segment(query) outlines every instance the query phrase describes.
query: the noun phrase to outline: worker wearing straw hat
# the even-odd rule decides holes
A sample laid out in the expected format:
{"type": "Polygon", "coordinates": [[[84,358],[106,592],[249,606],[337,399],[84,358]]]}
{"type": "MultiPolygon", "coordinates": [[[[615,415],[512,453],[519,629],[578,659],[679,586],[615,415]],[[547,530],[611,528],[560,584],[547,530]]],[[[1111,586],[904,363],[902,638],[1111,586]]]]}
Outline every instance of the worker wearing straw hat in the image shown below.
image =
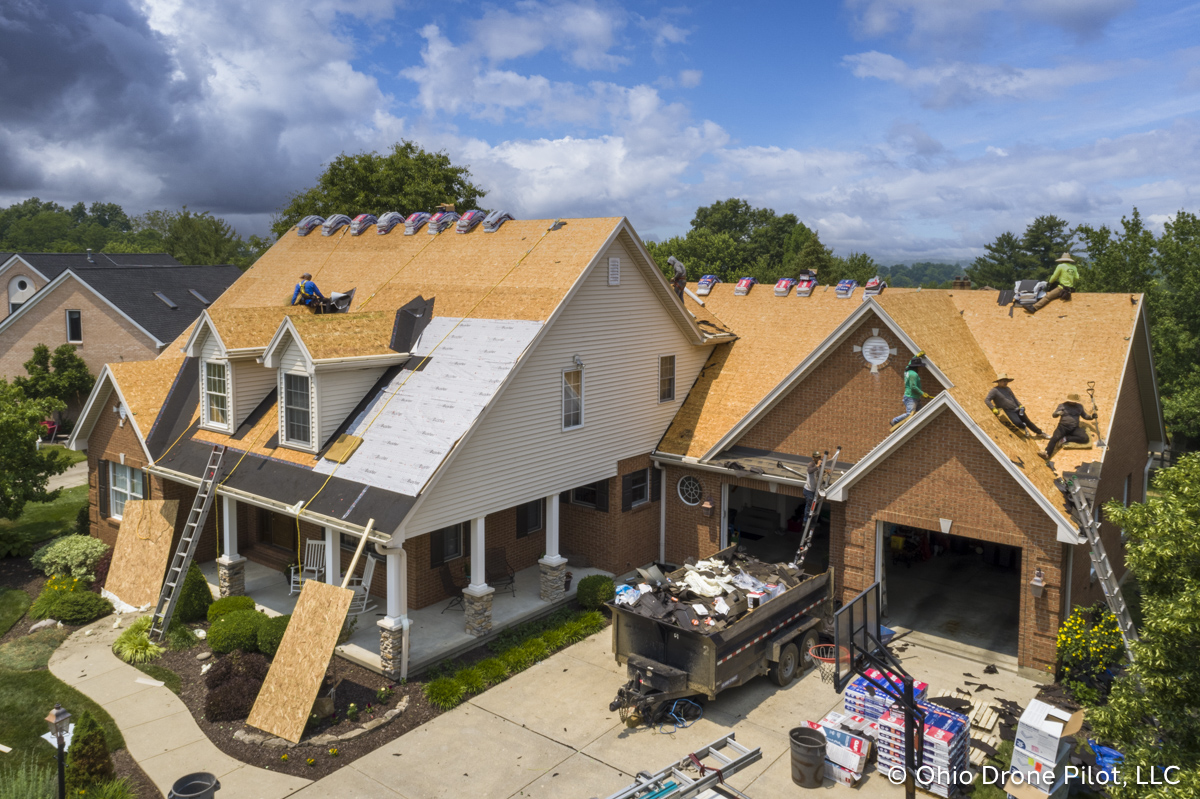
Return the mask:
{"type": "Polygon", "coordinates": [[[1082,404],[1080,395],[1076,393],[1070,393],[1064,402],[1058,406],[1053,415],[1059,422],[1047,445],[1045,453],[1038,453],[1043,460],[1050,460],[1060,442],[1085,444],[1090,442],[1086,431],[1080,428],[1079,419],[1096,420],[1096,414],[1089,415],[1082,404]]]}
{"type": "Polygon", "coordinates": [[[1048,283],[1050,290],[1031,307],[1024,308],[1029,313],[1033,313],[1043,308],[1055,299],[1069,300],[1075,289],[1075,285],[1079,278],[1078,270],[1074,261],[1069,253],[1064,252],[1056,261],[1057,266],[1048,283]]]}
{"type": "Polygon", "coordinates": [[[993,382],[996,386],[990,390],[985,398],[985,403],[998,418],[1002,412],[1018,430],[1028,430],[1032,435],[1046,439],[1051,438],[1031,421],[1026,414],[1024,406],[1020,404],[1013,392],[1009,387],[1012,378],[1005,373],[1000,373],[993,382]]]}

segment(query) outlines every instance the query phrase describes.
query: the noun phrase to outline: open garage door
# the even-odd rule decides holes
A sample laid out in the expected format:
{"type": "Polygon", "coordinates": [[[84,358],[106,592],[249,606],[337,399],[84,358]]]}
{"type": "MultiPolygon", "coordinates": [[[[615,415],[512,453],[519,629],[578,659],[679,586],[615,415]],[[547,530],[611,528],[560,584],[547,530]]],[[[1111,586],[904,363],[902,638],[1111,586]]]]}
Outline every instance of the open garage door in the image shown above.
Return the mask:
{"type": "Polygon", "coordinates": [[[879,522],[877,526],[877,564],[884,588],[885,623],[889,626],[909,629],[972,647],[1013,656],[1017,656],[1020,616],[1021,548],[987,542],[950,534],[879,522]]]}

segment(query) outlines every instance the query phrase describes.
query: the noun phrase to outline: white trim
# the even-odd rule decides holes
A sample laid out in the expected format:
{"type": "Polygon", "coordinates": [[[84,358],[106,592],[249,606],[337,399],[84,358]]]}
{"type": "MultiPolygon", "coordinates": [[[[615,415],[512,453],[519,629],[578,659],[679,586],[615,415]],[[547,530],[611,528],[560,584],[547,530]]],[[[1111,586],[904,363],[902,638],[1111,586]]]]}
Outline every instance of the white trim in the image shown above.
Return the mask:
{"type": "MultiPolygon", "coordinates": [[[[856,327],[867,314],[873,312],[914,356],[921,348],[883,309],[874,297],[867,297],[798,365],[706,452],[699,458],[704,463],[733,444],[752,426],[774,407],[800,382],[825,360],[843,337],[856,327]]],[[[940,369],[929,360],[925,360],[925,367],[947,390],[955,385],[940,369]]]]}
{"type": "Polygon", "coordinates": [[[235,404],[233,395],[232,376],[232,370],[228,361],[223,359],[208,360],[200,359],[200,426],[205,429],[226,433],[230,433],[234,430],[233,421],[235,404]],[[214,422],[209,419],[209,394],[207,385],[208,369],[209,364],[222,367],[224,373],[225,391],[223,395],[226,402],[225,414],[227,421],[223,424],[214,422]]]}
{"type": "Polygon", "coordinates": [[[298,449],[308,452],[316,451],[313,443],[315,428],[318,422],[314,399],[316,394],[313,374],[300,374],[279,370],[281,424],[279,429],[280,443],[289,448],[298,449]],[[309,439],[305,441],[289,438],[287,429],[288,425],[287,414],[288,409],[287,400],[287,386],[286,381],[288,377],[303,378],[308,382],[309,439]]]}
{"type": "Polygon", "coordinates": [[[82,309],[64,309],[65,337],[66,343],[71,344],[83,344],[82,321],[82,309]],[[79,315],[79,339],[71,339],[71,331],[70,314],[75,313],[79,315]]]}
{"type": "MultiPolygon", "coordinates": [[[[113,498],[113,494],[115,490],[115,473],[117,468],[128,469],[127,484],[131,482],[133,473],[141,474],[144,470],[121,463],[107,461],[109,469],[107,484],[109,493],[108,502],[109,515],[105,518],[119,520],[123,519],[123,513],[114,513],[115,504],[113,498]]],[[[121,492],[127,496],[122,506],[122,510],[128,502],[135,499],[140,500],[144,499],[147,489],[145,476],[143,473],[141,494],[136,496],[129,490],[121,492]]]]}
{"type": "Polygon", "coordinates": [[[194,325],[192,331],[182,349],[187,357],[199,357],[200,333],[205,327],[216,340],[222,358],[228,358],[228,351],[216,327],[208,313],[208,309],[204,309],[194,325]]]}
{"type": "Polygon", "coordinates": [[[147,330],[135,320],[115,305],[107,298],[84,280],[68,269],[37,292],[14,312],[9,315],[0,322],[0,336],[4,333],[15,321],[35,306],[70,277],[98,298],[106,305],[151,340],[158,349],[166,345],[147,330]]]}
{"type": "Polygon", "coordinates": [[[585,370],[582,366],[572,365],[561,370],[560,393],[560,423],[562,432],[578,430],[584,427],[586,422],[585,411],[586,379],[585,370]],[[566,421],[567,414],[566,401],[567,373],[578,372],[580,376],[579,391],[579,424],[567,426],[566,421]]]}
{"type": "Polygon", "coordinates": [[[310,374],[314,371],[314,360],[291,321],[290,317],[286,316],[265,348],[260,361],[269,368],[279,368],[279,360],[282,355],[283,337],[285,333],[290,333],[293,341],[298,345],[305,359],[307,370],[310,374]]]}
{"type": "MultiPolygon", "coordinates": [[[[605,253],[621,232],[628,232],[633,248],[637,265],[648,278],[659,299],[670,310],[675,312],[672,318],[679,324],[692,339],[695,345],[704,345],[718,343],[701,329],[693,316],[685,307],[682,300],[674,291],[626,217],[623,217],[611,236],[597,253],[597,257],[605,253]]],[[[584,273],[590,272],[591,266],[584,273]]]]}
{"type": "Polygon", "coordinates": [[[703,484],[693,475],[684,473],[677,481],[676,486],[676,495],[685,506],[692,507],[697,507],[704,501],[703,490],[703,484]],[[694,504],[685,499],[682,493],[682,484],[685,479],[690,479],[700,485],[701,489],[701,495],[694,504]]]}
{"type": "Polygon", "coordinates": [[[842,502],[847,500],[849,489],[900,446],[905,443],[947,409],[953,412],[1005,469],[1055,523],[1058,529],[1057,540],[1064,543],[1079,544],[1082,539],[1077,527],[1036,488],[1028,478],[978,425],[949,393],[942,392],[878,445],[823,492],[826,499],[842,502]]]}

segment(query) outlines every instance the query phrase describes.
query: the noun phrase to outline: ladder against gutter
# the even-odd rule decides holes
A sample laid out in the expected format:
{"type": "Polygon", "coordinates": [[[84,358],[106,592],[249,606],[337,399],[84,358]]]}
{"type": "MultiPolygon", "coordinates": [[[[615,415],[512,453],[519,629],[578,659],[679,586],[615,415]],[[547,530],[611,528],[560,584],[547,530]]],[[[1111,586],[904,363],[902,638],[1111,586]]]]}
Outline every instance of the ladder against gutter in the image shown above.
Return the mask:
{"type": "Polygon", "coordinates": [[[1132,644],[1138,640],[1137,633],[1105,549],[1100,534],[1100,526],[1093,516],[1091,505],[1079,481],[1068,478],[1065,482],[1065,490],[1073,506],[1075,514],[1090,545],[1090,555],[1093,567],[1101,584],[1107,604],[1117,621],[1129,660],[1133,660],[1132,644]]]}
{"type": "Polygon", "coordinates": [[[734,733],[728,733],[655,774],[639,773],[637,781],[622,790],[610,795],[608,799],[695,799],[727,778],[762,758],[761,748],[749,749],[736,742],[734,733]],[[710,763],[700,763],[706,758],[710,758],[710,763]]]}
{"type": "Polygon", "coordinates": [[[192,562],[198,541],[214,498],[217,474],[226,449],[223,445],[215,445],[205,469],[180,540],[166,575],[154,613],[149,635],[162,641],[171,621],[188,570],[192,562]]]}
{"type": "Polygon", "coordinates": [[[826,477],[835,470],[842,448],[839,444],[831,459],[826,450],[818,475],[816,492],[807,512],[795,563],[797,568],[802,566],[812,543],[813,533],[823,506],[826,477]]]}

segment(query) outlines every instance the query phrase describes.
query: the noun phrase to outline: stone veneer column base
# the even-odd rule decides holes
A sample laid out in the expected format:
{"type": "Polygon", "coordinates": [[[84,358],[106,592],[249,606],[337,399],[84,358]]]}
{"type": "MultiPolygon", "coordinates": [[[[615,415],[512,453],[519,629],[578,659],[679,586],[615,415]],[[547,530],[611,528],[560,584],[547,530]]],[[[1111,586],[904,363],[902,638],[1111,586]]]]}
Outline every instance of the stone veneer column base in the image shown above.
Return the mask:
{"type": "Polygon", "coordinates": [[[245,558],[238,556],[231,558],[222,556],[217,559],[219,584],[219,592],[221,597],[245,595],[245,558]]]}
{"type": "Polygon", "coordinates": [[[404,625],[402,621],[385,618],[378,623],[380,630],[380,661],[383,674],[390,679],[397,680],[401,679],[401,668],[403,656],[402,649],[403,645],[404,625]]]}
{"type": "Polygon", "coordinates": [[[488,634],[492,629],[492,604],[494,591],[490,588],[481,596],[476,596],[467,589],[463,594],[465,617],[465,630],[468,634],[478,637],[488,634]]]}
{"type": "Polygon", "coordinates": [[[556,563],[548,563],[543,559],[539,562],[540,572],[540,590],[539,595],[540,599],[551,602],[559,600],[565,596],[565,589],[564,585],[566,572],[566,562],[556,563]]]}

